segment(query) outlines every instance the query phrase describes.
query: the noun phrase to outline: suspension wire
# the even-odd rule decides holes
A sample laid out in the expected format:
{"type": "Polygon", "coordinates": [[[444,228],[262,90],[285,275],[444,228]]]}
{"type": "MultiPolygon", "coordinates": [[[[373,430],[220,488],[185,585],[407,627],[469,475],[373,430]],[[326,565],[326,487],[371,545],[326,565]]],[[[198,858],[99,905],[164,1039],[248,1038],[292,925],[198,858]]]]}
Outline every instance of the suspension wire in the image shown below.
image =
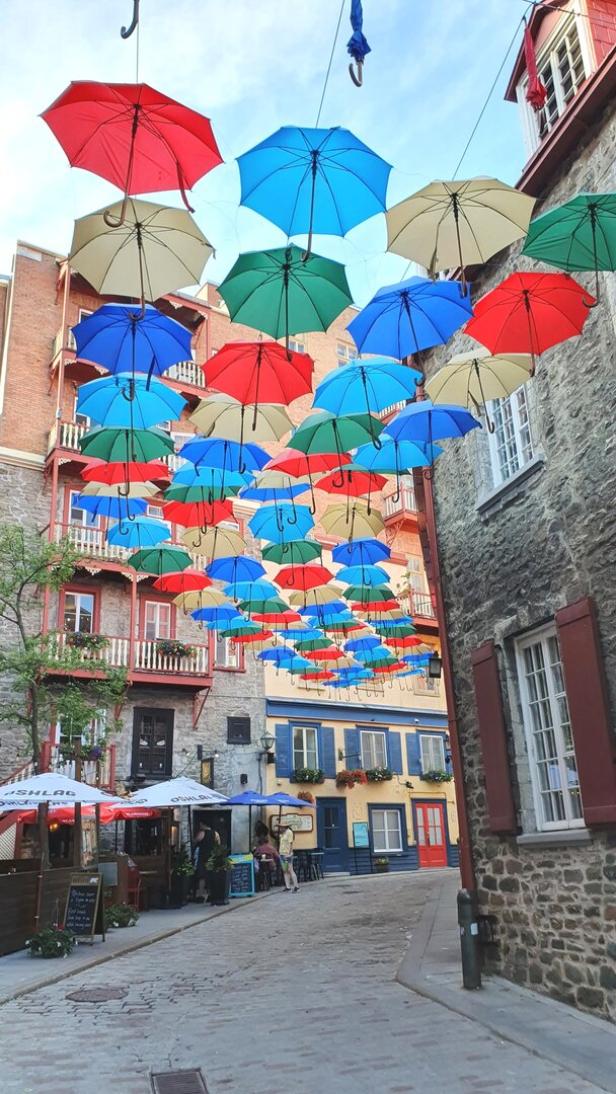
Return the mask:
{"type": "Polygon", "coordinates": [[[345,0],[341,0],[340,8],[337,25],[333,41],[327,69],[316,119],[315,127],[318,127],[324,102],[326,92],[327,88],[340,29],[344,7],[345,0]]]}
{"type": "Polygon", "coordinates": [[[140,22],[138,22],[136,29],[136,55],[135,62],[136,60],[135,82],[139,84],[139,76],[140,54],[140,22]]]}

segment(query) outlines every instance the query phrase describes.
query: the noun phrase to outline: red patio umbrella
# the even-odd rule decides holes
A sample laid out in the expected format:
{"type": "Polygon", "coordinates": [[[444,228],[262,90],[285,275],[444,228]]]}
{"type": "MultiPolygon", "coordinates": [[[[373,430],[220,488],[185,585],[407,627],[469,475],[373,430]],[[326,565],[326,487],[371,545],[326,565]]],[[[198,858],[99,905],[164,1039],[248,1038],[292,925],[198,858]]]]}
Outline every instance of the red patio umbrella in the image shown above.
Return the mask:
{"type": "Polygon", "coordinates": [[[116,462],[106,463],[98,460],[90,463],[82,470],[81,477],[86,481],[90,481],[112,485],[119,485],[129,482],[140,482],[157,481],[162,479],[169,480],[170,472],[166,464],[157,461],[147,462],[116,462]]]}
{"type": "Polygon", "coordinates": [[[276,342],[235,342],[226,344],[206,362],[202,366],[208,387],[232,396],[244,404],[279,404],[286,405],[301,396],[312,393],[312,377],[314,362],[307,354],[288,351],[276,342]]]}
{"type": "Polygon", "coordinates": [[[333,574],[325,567],[317,565],[306,564],[285,567],[280,569],[273,581],[283,589],[295,589],[305,591],[325,584],[333,579],[333,574]]]}
{"type": "Polygon", "coordinates": [[[213,584],[212,580],[203,573],[189,569],[184,571],[175,573],[164,574],[158,577],[153,583],[153,587],[161,591],[169,593],[176,594],[203,589],[213,584]]]}
{"type": "Polygon", "coordinates": [[[311,510],[314,514],[315,509],[314,488],[312,475],[329,471],[351,462],[351,456],[346,453],[332,453],[306,454],[293,449],[286,448],[276,455],[264,466],[263,470],[277,470],[287,474],[293,478],[301,478],[308,477],[310,483],[312,503],[311,510]]]}
{"type": "Polygon", "coordinates": [[[510,353],[530,353],[533,359],[533,370],[536,356],[553,346],[581,332],[596,300],[569,275],[564,273],[513,273],[474,305],[474,315],[465,326],[465,332],[487,347],[493,354],[510,353]]]}
{"type": "Polygon", "coordinates": [[[165,503],[162,507],[164,518],[172,522],[187,527],[198,527],[205,531],[209,527],[214,526],[224,521],[234,521],[233,507],[231,501],[225,500],[223,501],[215,501],[211,504],[204,502],[185,502],[173,501],[165,503]]]}
{"type": "Polygon", "coordinates": [[[91,171],[118,186],[126,196],[179,188],[186,207],[190,209],[185,192],[199,179],[222,161],[209,119],[145,84],[109,84],[92,81],[75,81],[43,112],[42,117],[57,138],[72,165],[91,171]]]}

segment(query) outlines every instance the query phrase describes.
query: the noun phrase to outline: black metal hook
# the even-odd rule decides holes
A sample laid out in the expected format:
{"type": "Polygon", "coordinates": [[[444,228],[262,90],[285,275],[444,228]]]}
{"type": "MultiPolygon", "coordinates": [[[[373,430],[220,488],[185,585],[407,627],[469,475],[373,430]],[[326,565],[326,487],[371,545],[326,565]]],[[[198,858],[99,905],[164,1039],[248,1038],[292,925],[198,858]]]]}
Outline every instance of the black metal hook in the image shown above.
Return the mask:
{"type": "Polygon", "coordinates": [[[139,20],[139,12],[140,0],[133,0],[133,11],[132,20],[129,26],[121,28],[121,37],[125,40],[131,36],[137,27],[139,20]]]}
{"type": "Polygon", "coordinates": [[[358,60],[356,63],[356,71],[353,62],[349,63],[348,69],[351,79],[356,87],[363,87],[363,61],[358,60]]]}

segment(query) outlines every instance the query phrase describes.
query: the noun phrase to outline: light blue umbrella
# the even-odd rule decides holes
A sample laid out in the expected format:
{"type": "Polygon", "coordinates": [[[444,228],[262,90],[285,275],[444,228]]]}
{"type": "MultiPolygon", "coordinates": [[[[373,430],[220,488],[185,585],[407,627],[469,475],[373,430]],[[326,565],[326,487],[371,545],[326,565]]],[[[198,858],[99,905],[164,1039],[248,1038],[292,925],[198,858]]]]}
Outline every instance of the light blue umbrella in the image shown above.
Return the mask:
{"type": "Polygon", "coordinates": [[[236,619],[246,621],[247,617],[241,614],[236,607],[229,605],[221,605],[219,606],[204,607],[195,609],[190,612],[191,617],[197,621],[206,623],[209,629],[213,630],[226,628],[230,622],[236,619]]]}
{"type": "Polygon", "coordinates": [[[435,281],[420,277],[413,277],[400,283],[383,287],[347,326],[360,352],[379,354],[401,359],[433,346],[445,343],[455,331],[472,316],[470,290],[463,294],[459,282],[441,280],[435,281]]]}
{"type": "Polygon", "coordinates": [[[423,379],[422,373],[414,369],[385,358],[378,358],[369,360],[357,360],[343,367],[332,370],[316,388],[313,405],[339,415],[361,414],[365,412],[377,414],[394,403],[414,399],[416,392],[416,384],[423,379]]]}
{"type": "Polygon", "coordinates": [[[264,567],[258,560],[243,556],[230,556],[213,560],[207,567],[205,571],[207,575],[214,580],[230,582],[247,581],[253,581],[263,576],[266,572],[264,567]]]}
{"type": "Polygon", "coordinates": [[[335,575],[337,581],[341,581],[348,585],[363,585],[372,587],[388,582],[390,578],[387,572],[381,567],[374,565],[356,565],[341,567],[335,575]]]}
{"type": "Polygon", "coordinates": [[[107,533],[107,539],[110,544],[130,548],[140,548],[150,546],[155,546],[171,537],[170,527],[166,523],[145,517],[137,517],[131,523],[125,524],[120,522],[110,527],[107,533]]]}
{"type": "Polygon", "coordinates": [[[293,483],[286,487],[272,487],[253,485],[246,486],[241,489],[239,493],[239,497],[249,500],[261,501],[266,502],[271,501],[275,504],[293,499],[310,489],[309,483],[293,483]]]}
{"type": "Polygon", "coordinates": [[[78,494],[74,502],[75,507],[83,509],[97,517],[116,518],[121,521],[128,518],[130,520],[147,510],[148,502],[139,498],[128,498],[122,497],[78,494]]]}
{"type": "Polygon", "coordinates": [[[145,429],[167,420],[177,421],[187,403],[182,396],[167,385],[139,374],[118,373],[113,376],[102,377],[80,386],[77,395],[77,412],[86,416],[105,428],[124,427],[132,429],[145,429]]]}
{"type": "Polygon", "coordinates": [[[269,461],[270,457],[265,450],[250,442],[245,442],[241,445],[237,442],[220,438],[203,438],[197,437],[188,441],[179,452],[180,457],[193,463],[197,468],[206,467],[218,468],[224,471],[238,472],[242,474],[259,470],[269,461]]]}
{"type": "Polygon", "coordinates": [[[431,466],[436,458],[443,450],[433,444],[429,446],[422,442],[397,440],[389,432],[390,421],[385,432],[381,434],[379,448],[371,444],[362,445],[356,452],[356,460],[370,472],[400,476],[415,467],[424,467],[431,466]]]}
{"type": "Polygon", "coordinates": [[[272,543],[283,543],[305,537],[315,524],[308,506],[283,503],[276,505],[265,505],[252,516],[248,523],[250,529],[255,538],[265,539],[272,543]]]}
{"type": "Polygon", "coordinates": [[[410,442],[431,447],[432,441],[463,436],[473,429],[481,428],[481,424],[462,406],[441,404],[435,405],[426,400],[409,406],[400,411],[387,425],[387,435],[400,443],[410,442]]]}
{"type": "Polygon", "coordinates": [[[278,647],[264,650],[258,654],[258,659],[263,661],[270,662],[277,664],[292,660],[295,656],[293,650],[287,647],[278,647]]]}
{"type": "Polygon", "coordinates": [[[223,591],[226,595],[238,600],[247,601],[255,599],[266,599],[270,597],[280,596],[280,591],[277,586],[267,580],[257,579],[244,581],[242,580],[232,582],[224,587],[223,591]]]}
{"type": "Polygon", "coordinates": [[[238,472],[228,470],[224,471],[217,467],[206,466],[196,467],[192,463],[188,463],[175,472],[172,479],[171,486],[201,486],[212,489],[228,487],[240,488],[252,477],[248,474],[242,475],[238,472]]]}
{"type": "Polygon", "coordinates": [[[77,357],[100,365],[110,373],[147,373],[151,376],[162,374],[175,364],[191,360],[191,333],[179,323],[163,314],[151,305],[146,304],[144,314],[140,305],[107,303],[72,328],[75,339],[77,357]]]}

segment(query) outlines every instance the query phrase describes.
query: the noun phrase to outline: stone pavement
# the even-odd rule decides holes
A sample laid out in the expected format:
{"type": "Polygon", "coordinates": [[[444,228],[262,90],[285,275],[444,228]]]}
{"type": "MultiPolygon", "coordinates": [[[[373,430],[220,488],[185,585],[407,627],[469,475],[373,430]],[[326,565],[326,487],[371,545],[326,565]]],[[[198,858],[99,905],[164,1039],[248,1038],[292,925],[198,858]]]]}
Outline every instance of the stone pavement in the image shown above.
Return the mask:
{"type": "Polygon", "coordinates": [[[277,893],[160,941],[17,998],[0,1008],[0,1090],[6,1094],[149,1094],[151,1072],[201,1067],[210,1094],[315,1094],[482,1094],[598,1094],[603,1088],[491,1032],[482,1025],[396,982],[396,974],[410,934],[421,932],[426,907],[446,872],[427,872],[331,880],[305,886],[299,894],[277,893]],[[80,1002],[67,998],[79,989],[116,989],[117,998],[104,1002],[80,1002]]]}

